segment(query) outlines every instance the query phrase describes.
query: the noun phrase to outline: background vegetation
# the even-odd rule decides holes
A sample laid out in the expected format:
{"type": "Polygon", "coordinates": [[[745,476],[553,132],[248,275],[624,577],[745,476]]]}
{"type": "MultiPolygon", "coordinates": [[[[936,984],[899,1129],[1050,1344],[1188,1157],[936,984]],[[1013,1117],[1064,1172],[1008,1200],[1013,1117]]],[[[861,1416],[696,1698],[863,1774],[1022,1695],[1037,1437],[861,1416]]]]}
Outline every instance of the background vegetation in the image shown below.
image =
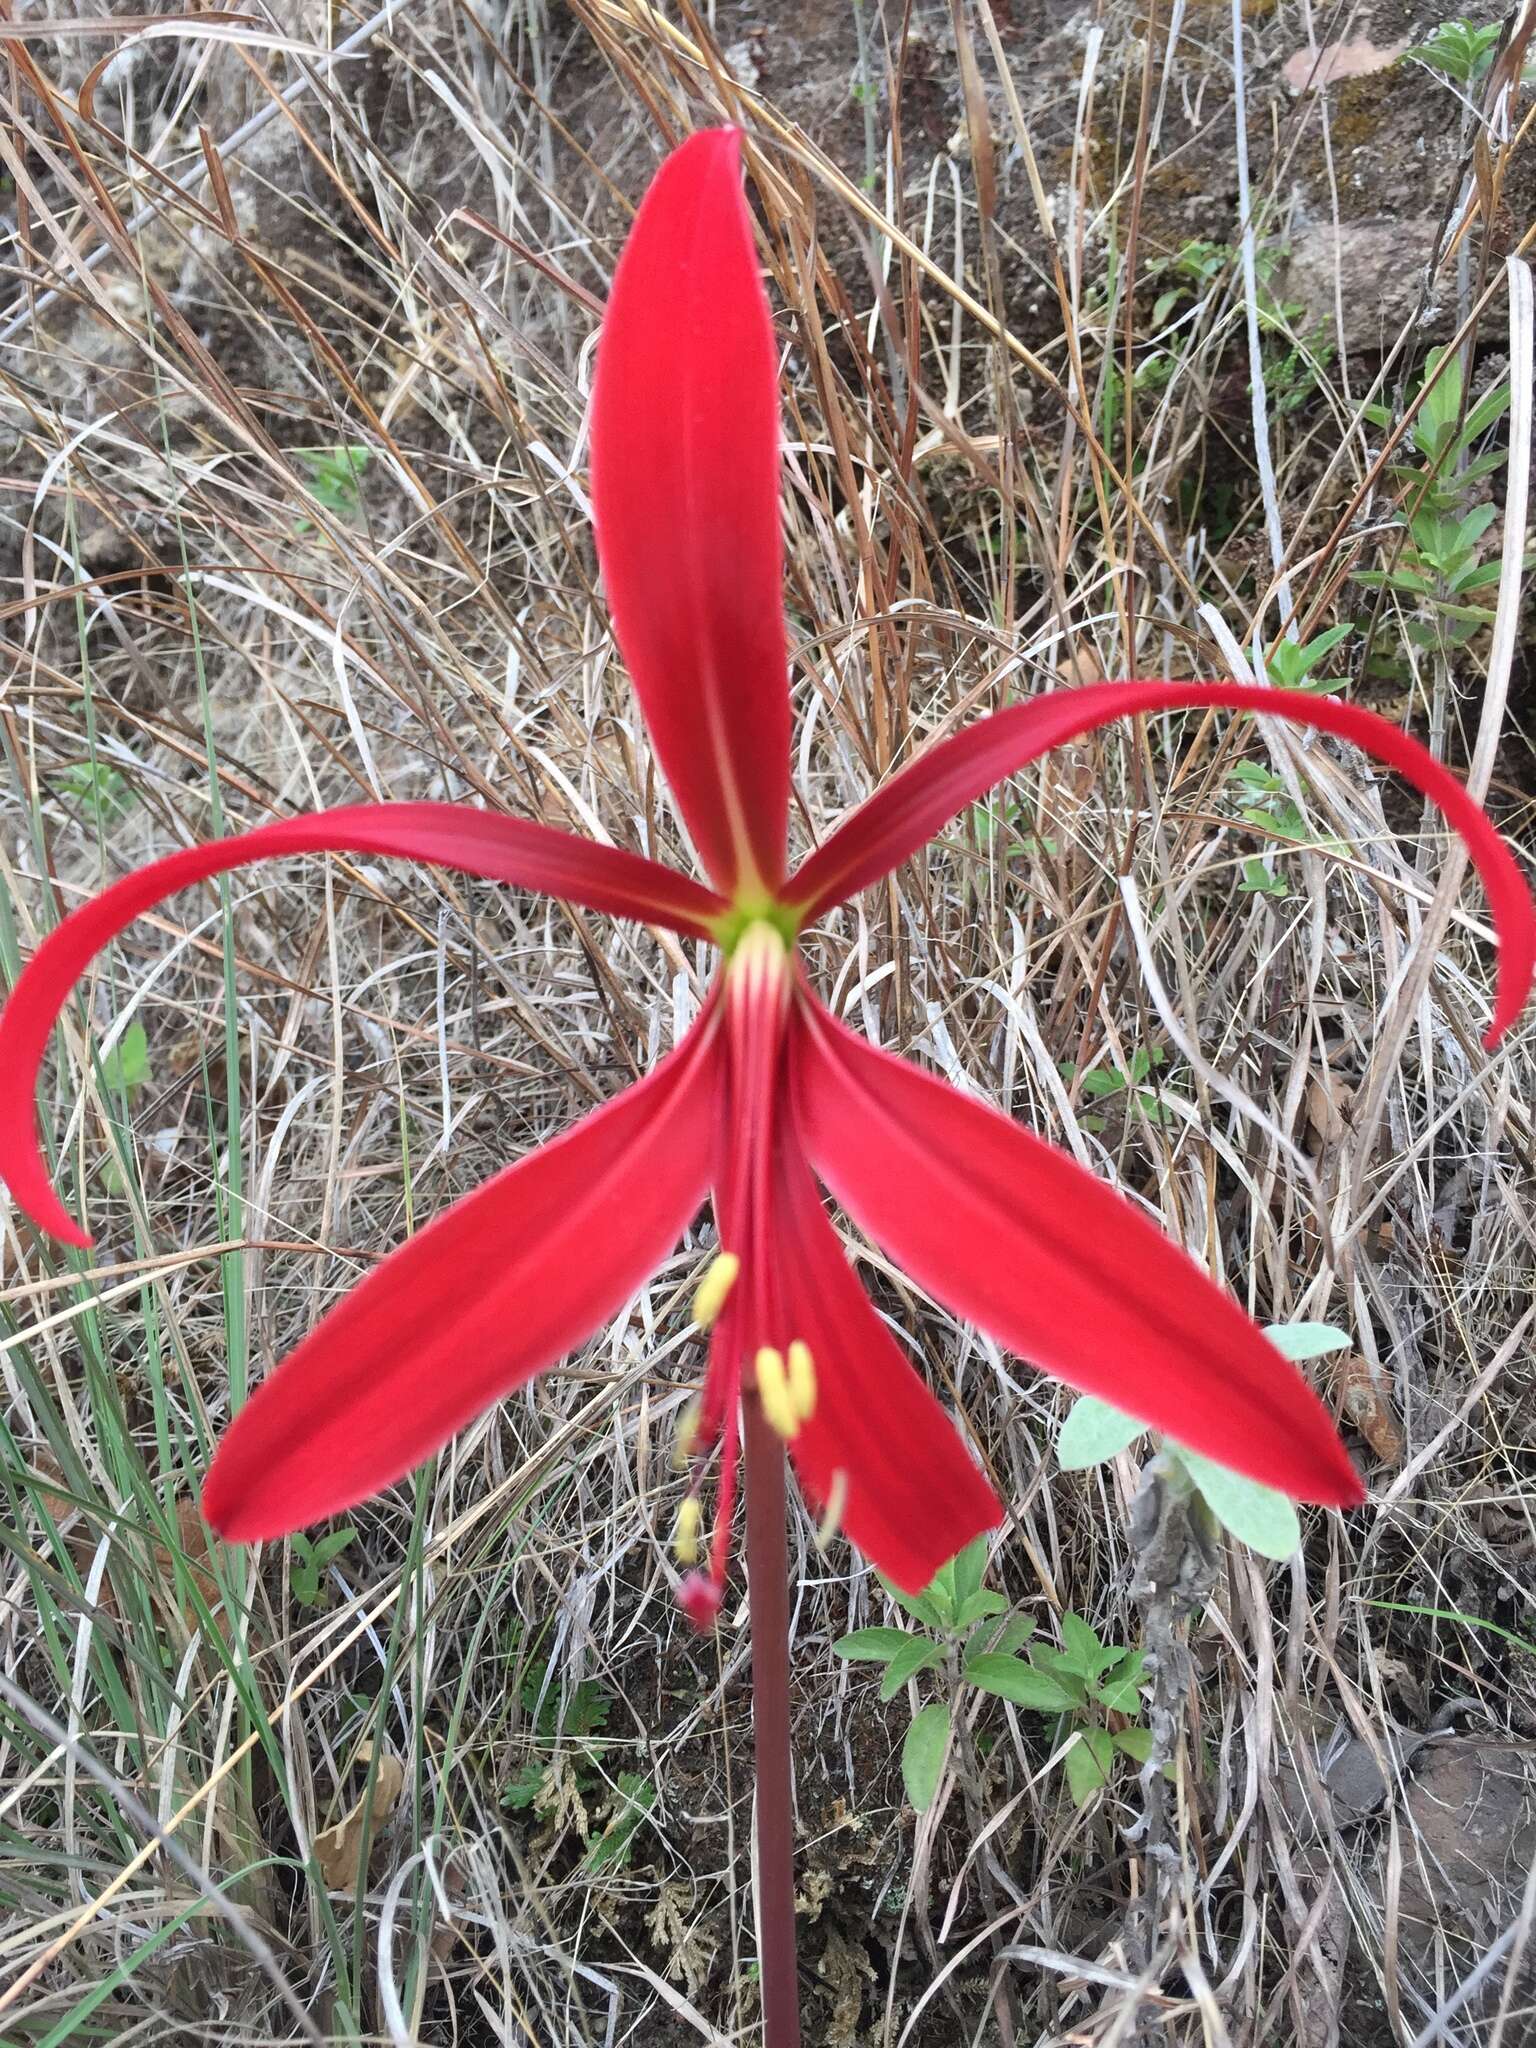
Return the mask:
{"type": "MultiPolygon", "coordinates": [[[[110,26],[0,8],[0,608],[0,965],[8,976],[70,905],[147,856],[319,802],[447,796],[566,824],[686,863],[595,590],[582,435],[594,333],[628,211],[669,139],[726,116],[745,125],[784,360],[798,840],[806,844],[916,747],[1016,695],[1102,676],[1247,674],[1349,692],[1429,738],[1529,846],[1535,785],[1521,567],[1531,449],[1530,102],[1520,37],[1380,6],[1367,20],[1281,0],[923,5],[394,0],[375,15],[275,0],[234,14],[115,13],[110,26]]],[[[1290,1565],[1230,1545],[1191,1635],[1195,1674],[1157,1857],[1139,1834],[1137,1612],[1124,1531],[1140,1453],[1064,1473],[1052,1451],[1068,1397],[940,1314],[861,1244],[852,1254],[1011,1502],[977,1616],[1069,1705],[964,1684],[948,1618],[914,1624],[848,1549],[792,1528],[803,1968],[808,2038],[822,2043],[1527,2041],[1536,1822],[1532,1026],[1490,1062],[1486,909],[1433,818],[1342,748],[1191,715],[1088,741],[1024,777],[810,943],[819,985],[873,1035],[1005,1106],[1145,1205],[1268,1322],[1326,1321],[1351,1340],[1310,1367],[1347,1421],[1373,1500],[1349,1519],[1311,1515],[1290,1565]],[[903,1780],[907,1725],[944,1701],[964,1726],[952,1767],[903,1780]],[[854,1630],[917,1633],[885,1700],[881,1662],[832,1652],[854,1630]],[[1159,1924],[1137,1921],[1155,1861],[1159,1924]]],[[[754,2023],[746,1616],[696,1638],[670,1598],[671,1433],[702,1365],[685,1310],[699,1258],[685,1245],[624,1320],[349,1524],[253,1554],[210,1547],[194,1510],[200,1473],[229,1408],[367,1265],[488,1171],[605,1098],[673,1039],[700,1000],[704,951],[484,885],[342,859],[296,863],[181,897],[114,947],[61,1033],[42,1111],[63,1179],[99,1231],[93,1255],[65,1258],[7,1211],[0,1246],[0,2039],[18,2044],[329,2041],[597,2044],[750,2040],[754,2023]]]]}

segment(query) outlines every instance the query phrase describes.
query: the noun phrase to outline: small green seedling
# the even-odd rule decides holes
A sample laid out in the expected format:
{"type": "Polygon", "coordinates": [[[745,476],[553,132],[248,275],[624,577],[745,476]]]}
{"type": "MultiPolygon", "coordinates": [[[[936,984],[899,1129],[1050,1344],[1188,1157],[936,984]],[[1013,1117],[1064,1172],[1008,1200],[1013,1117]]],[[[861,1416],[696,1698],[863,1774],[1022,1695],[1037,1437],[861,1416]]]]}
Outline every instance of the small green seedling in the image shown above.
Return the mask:
{"type": "MultiPolygon", "coordinates": [[[[1132,1055],[1129,1074],[1114,1066],[1092,1068],[1082,1075],[1081,1092],[1086,1097],[1107,1102],[1118,1096],[1134,1093],[1138,1108],[1148,1121],[1159,1124],[1169,1121],[1173,1112],[1159,1095],[1143,1085],[1164,1062],[1166,1055],[1162,1047],[1136,1048],[1132,1055]]],[[[1083,1128],[1096,1133],[1105,1130],[1107,1118],[1096,1114],[1088,1114],[1079,1118],[1083,1128]]],[[[1077,1073],[1076,1062],[1058,1062],[1058,1071],[1070,1081],[1077,1073]]]]}
{"type": "Polygon", "coordinates": [[[1108,1783],[1116,1752],[1144,1764],[1151,1753],[1151,1731],[1138,1725],[1112,1730],[1105,1725],[1106,1715],[1133,1716],[1140,1712],[1144,1654],[1121,1645],[1105,1645],[1089,1623],[1070,1611],[1060,1617],[1060,1648],[1034,1644],[1027,1658],[1012,1650],[979,1651],[966,1656],[963,1675],[980,1689],[1032,1711],[1057,1715],[1056,1746],[1069,1735],[1076,1737],[1062,1755],[1062,1766],[1074,1804],[1083,1806],[1108,1783]]]}
{"type": "MultiPolygon", "coordinates": [[[[335,447],[296,450],[298,460],[307,473],[311,492],[321,505],[348,524],[355,524],[361,516],[361,480],[371,461],[371,450],[364,444],[343,444],[335,447]]],[[[300,533],[311,530],[311,522],[301,518],[294,529],[300,533]]]]}
{"type": "Polygon", "coordinates": [[[1264,678],[1271,686],[1325,692],[1331,692],[1344,686],[1344,678],[1315,675],[1314,671],[1351,636],[1354,630],[1350,624],[1340,624],[1326,629],[1305,643],[1289,638],[1280,640],[1264,660],[1264,678]]]}
{"type": "Polygon", "coordinates": [[[1404,52],[1405,57],[1462,86],[1481,84],[1491,66],[1501,30],[1499,21],[1476,27],[1464,19],[1453,18],[1435,26],[1425,42],[1404,52]]]}
{"type": "Polygon", "coordinates": [[[1116,1751],[1143,1761],[1150,1752],[1150,1734],[1142,1727],[1109,1731],[1105,1717],[1137,1714],[1142,1663],[1140,1652],[1102,1644],[1090,1625],[1074,1614],[1062,1616],[1060,1649],[1035,1645],[1027,1658],[1019,1653],[1034,1636],[1036,1624],[1028,1615],[1010,1614],[1004,1597],[980,1584],[988,1561],[985,1535],[950,1560],[920,1595],[905,1595],[881,1577],[883,1587],[919,1628],[867,1627],[853,1632],[832,1645],[839,1657],[884,1665],[878,1696],[886,1702],[921,1673],[943,1669],[950,1698],[921,1705],[910,1724],[901,1750],[903,1778],[909,1802],[921,1813],[933,1803],[954,1738],[956,1709],[965,1685],[1058,1719],[1058,1744],[1069,1732],[1077,1736],[1062,1758],[1071,1796],[1081,1804],[1105,1783],[1116,1751]]]}
{"type": "Polygon", "coordinates": [[[354,1526],[347,1525],[313,1539],[297,1532],[290,1538],[291,1548],[289,1583],[292,1596],[302,1607],[311,1608],[321,1605],[324,1575],[330,1566],[356,1539],[358,1532],[354,1526]]]}
{"type": "Polygon", "coordinates": [[[64,795],[74,801],[90,807],[100,825],[113,821],[122,816],[137,800],[135,791],[121,771],[103,761],[70,763],[59,771],[58,784],[64,795]]]}
{"type": "MultiPolygon", "coordinates": [[[[1510,408],[1510,387],[1503,381],[1465,407],[1461,358],[1439,347],[1429,352],[1417,395],[1419,402],[1405,438],[1420,461],[1389,464],[1387,475],[1400,492],[1404,515],[1391,568],[1355,570],[1354,580],[1367,589],[1391,591],[1404,602],[1403,634],[1413,648],[1453,650],[1491,622],[1495,613],[1477,599],[1501,580],[1502,563],[1482,561],[1485,536],[1497,515],[1493,504],[1470,504],[1473,486],[1508,463],[1503,447],[1476,447],[1510,408]]],[[[1387,406],[1369,405],[1362,412],[1373,425],[1388,432],[1396,422],[1387,406]]],[[[1387,653],[1368,663],[1369,673],[1398,675],[1401,666],[1387,653]]]]}
{"type": "MultiPolygon", "coordinates": [[[[1281,1561],[1300,1547],[1300,1525],[1289,1497],[1235,1472],[1171,1440],[1164,1441],[1164,1454],[1178,1461],[1218,1522],[1239,1540],[1261,1554],[1281,1561]]],[[[1057,1444],[1057,1460],[1064,1470],[1085,1469],[1120,1454],[1147,1431],[1145,1423],[1093,1397],[1084,1395],[1075,1402],[1061,1429],[1057,1444]]],[[[1288,1359],[1301,1360],[1348,1348],[1348,1334],[1323,1323],[1268,1325],[1265,1334],[1288,1359]]]]}
{"type": "Polygon", "coordinates": [[[617,1871],[627,1867],[638,1835],[649,1819],[657,1801],[658,1789],[653,1779],[642,1772],[624,1771],[619,1774],[609,1805],[610,1816],[601,1834],[590,1843],[584,1859],[584,1868],[591,1874],[617,1871]]]}
{"type": "Polygon", "coordinates": [[[136,1021],[129,1024],[111,1050],[100,1059],[101,1080],[109,1090],[132,1097],[150,1081],[147,1035],[142,1023],[136,1021]]]}

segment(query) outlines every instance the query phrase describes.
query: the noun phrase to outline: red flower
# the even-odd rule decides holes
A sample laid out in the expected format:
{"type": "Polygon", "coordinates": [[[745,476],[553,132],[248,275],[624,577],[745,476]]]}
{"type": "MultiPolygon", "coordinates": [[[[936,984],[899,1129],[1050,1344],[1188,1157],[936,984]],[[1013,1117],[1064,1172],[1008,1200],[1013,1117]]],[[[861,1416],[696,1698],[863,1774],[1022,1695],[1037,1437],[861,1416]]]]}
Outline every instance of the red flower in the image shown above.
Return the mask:
{"type": "MultiPolygon", "coordinates": [[[[1236,1304],[1127,1201],[1015,1123],[862,1041],[819,1004],[795,959],[802,927],[899,864],[992,785],[1055,746],[1125,714],[1186,708],[1260,710],[1354,740],[1435,799],[1468,843],[1492,899],[1501,944],[1493,1039],[1515,1018],[1531,983],[1536,916],[1512,856],[1463,787],[1399,729],[1348,705],[1270,689],[1154,683],[1099,684],[1019,703],[933,748],[885,785],[786,879],[790,722],[782,616],[776,350],[740,183],[737,134],[700,133],[665,162],[634,223],[604,321],[593,415],[593,488],[599,551],[617,634],[655,744],[713,890],[641,858],[536,825],[445,804],[362,806],[291,819],[170,857],[122,880],[69,917],[39,948],[0,1019],[0,1174],[36,1223],[70,1244],[88,1243],[51,1191],[34,1132],[35,1084],[49,1032],[76,979],[115,932],[176,888],[263,857],[322,850],[410,856],[717,941],[725,960],[698,1023],[646,1079],[451,1207],[357,1286],[243,1407],[221,1442],[202,1495],[205,1516],[232,1541],[275,1536],[340,1510],[404,1474],[472,1416],[562,1357],[631,1298],[713,1191],[721,1250],[701,1289],[700,1320],[712,1323],[709,1366],[691,1443],[695,1465],[718,1446],[717,1514],[707,1569],[683,1587],[691,1613],[713,1613],[723,1581],[742,1389],[753,1386],[789,1445],[806,1495],[835,1511],[852,1540],[907,1591],[1002,1514],[991,1487],[863,1294],[826,1215],[819,1181],[922,1287],[1032,1362],[1265,1483],[1331,1505],[1359,1501],[1361,1485],[1321,1403],[1236,1304]]],[[[695,1548],[702,1516],[692,1493],[680,1524],[680,1549],[695,1548]]]]}

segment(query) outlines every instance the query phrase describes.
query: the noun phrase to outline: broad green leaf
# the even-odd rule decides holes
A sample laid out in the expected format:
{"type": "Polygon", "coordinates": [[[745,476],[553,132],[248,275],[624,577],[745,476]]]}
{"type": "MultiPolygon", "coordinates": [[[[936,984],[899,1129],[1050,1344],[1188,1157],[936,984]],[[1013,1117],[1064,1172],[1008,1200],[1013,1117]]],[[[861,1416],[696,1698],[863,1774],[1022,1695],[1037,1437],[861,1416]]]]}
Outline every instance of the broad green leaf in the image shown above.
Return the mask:
{"type": "Polygon", "coordinates": [[[1151,1730],[1141,1727],[1133,1727],[1116,1732],[1112,1738],[1115,1747],[1140,1764],[1145,1764],[1152,1754],[1153,1742],[1151,1730]]]}
{"type": "Polygon", "coordinates": [[[955,1625],[958,1630],[968,1629],[978,1620],[999,1614],[1005,1610],[1007,1603],[1002,1595],[990,1589],[984,1588],[974,1593],[960,1605],[955,1618],[955,1625]]]}
{"type": "Polygon", "coordinates": [[[875,1626],[853,1631],[834,1643],[832,1647],[835,1654],[851,1661],[887,1662],[914,1639],[908,1632],[891,1627],[875,1626]]]}
{"type": "Polygon", "coordinates": [[[1141,1704],[1139,1689],[1144,1674],[1145,1656],[1141,1651],[1131,1651],[1109,1671],[1097,1689],[1097,1697],[1107,1710],[1129,1714],[1137,1712],[1141,1704]]]}
{"type": "Polygon", "coordinates": [[[1108,1733],[1100,1729],[1083,1729],[1063,1760],[1068,1785],[1075,1803],[1080,1807],[1084,1805],[1107,1784],[1114,1753],[1114,1745],[1108,1733]]]}
{"type": "Polygon", "coordinates": [[[941,1631],[945,1625],[945,1616],[931,1597],[931,1587],[916,1595],[904,1593],[881,1573],[876,1572],[879,1582],[895,1603],[910,1615],[934,1631],[941,1631]]]}
{"type": "Polygon", "coordinates": [[[358,1532],[353,1525],[346,1525],[315,1539],[313,1553],[315,1564],[322,1569],[330,1564],[345,1551],[348,1546],[356,1540],[358,1532]]]}
{"type": "Polygon", "coordinates": [[[1289,1359],[1296,1361],[1308,1359],[1350,1347],[1352,1341],[1348,1333],[1329,1325],[1313,1322],[1267,1325],[1263,1332],[1271,1343],[1289,1359]]]}
{"type": "Polygon", "coordinates": [[[879,1696],[882,1701],[889,1701],[916,1673],[941,1661],[944,1654],[942,1647],[913,1634],[906,1638],[904,1648],[891,1657],[880,1684],[879,1696]]]}
{"type": "Polygon", "coordinates": [[[1075,1401],[1062,1426],[1057,1441],[1057,1458],[1062,1470],[1084,1469],[1117,1455],[1145,1431],[1145,1424],[1095,1397],[1084,1395],[1075,1401]]]}
{"type": "Polygon", "coordinates": [[[951,1562],[950,1567],[954,1606],[957,1615],[971,1597],[980,1589],[988,1560],[988,1535],[983,1533],[961,1551],[951,1562]]]}
{"type": "Polygon", "coordinates": [[[1073,1611],[1061,1615],[1060,1626],[1063,1655],[1070,1660],[1071,1668],[1091,1681],[1108,1661],[1097,1633],[1085,1620],[1073,1611]]]}
{"type": "Polygon", "coordinates": [[[1300,1526],[1293,1503],[1284,1495],[1180,1446],[1176,1452],[1212,1512],[1230,1533],[1264,1556],[1280,1560],[1290,1557],[1300,1545],[1300,1526]]]}
{"type": "Polygon", "coordinates": [[[1060,1679],[1017,1657],[983,1652],[965,1660],[965,1677],[984,1691],[1035,1711],[1060,1713],[1081,1703],[1060,1679]]]}
{"type": "Polygon", "coordinates": [[[924,1812],[931,1804],[936,1793],[950,1737],[950,1713],[945,1705],[934,1703],[923,1708],[910,1724],[902,1749],[902,1773],[908,1799],[917,1811],[924,1812]]]}
{"type": "Polygon", "coordinates": [[[108,1088],[132,1094],[150,1078],[146,1031],[142,1023],[135,1021],[128,1026],[113,1048],[101,1061],[102,1078],[108,1088]]]}
{"type": "Polygon", "coordinates": [[[1009,1620],[1000,1633],[998,1640],[992,1647],[996,1653],[1011,1655],[1035,1634],[1036,1622],[1032,1616],[1020,1615],[1009,1620]]]}

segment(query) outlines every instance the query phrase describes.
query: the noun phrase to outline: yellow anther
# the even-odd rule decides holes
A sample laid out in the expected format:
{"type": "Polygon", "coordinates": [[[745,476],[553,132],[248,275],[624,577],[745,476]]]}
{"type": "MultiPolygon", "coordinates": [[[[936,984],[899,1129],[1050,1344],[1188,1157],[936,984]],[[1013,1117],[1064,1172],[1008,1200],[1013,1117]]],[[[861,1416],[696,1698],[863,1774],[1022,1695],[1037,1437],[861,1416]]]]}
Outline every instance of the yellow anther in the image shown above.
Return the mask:
{"type": "Polygon", "coordinates": [[[700,1401],[695,1397],[685,1405],[679,1417],[674,1441],[673,1456],[673,1468],[680,1471],[685,1469],[693,1455],[698,1441],[700,1417],[700,1401]]]}
{"type": "Polygon", "coordinates": [[[730,1251],[717,1254],[706,1271],[694,1295],[693,1316],[696,1322],[705,1327],[712,1325],[722,1310],[740,1271],[740,1258],[730,1251]]]}
{"type": "Polygon", "coordinates": [[[818,1551],[824,1554],[840,1526],[848,1495],[848,1476],[844,1469],[838,1468],[834,1472],[826,1507],[815,1534],[815,1540],[818,1551]]]}
{"type": "Polygon", "coordinates": [[[698,1497],[690,1495],[682,1502],[677,1515],[673,1543],[674,1552],[680,1564],[686,1567],[696,1565],[699,1555],[702,1512],[698,1497]]]}
{"type": "Polygon", "coordinates": [[[794,1403],[784,1357],[777,1349],[764,1346],[757,1351],[755,1360],[756,1382],[763,1411],[774,1431],[787,1441],[798,1433],[800,1418],[794,1403]]]}
{"type": "Polygon", "coordinates": [[[803,1423],[811,1419],[815,1411],[817,1396],[817,1381],[813,1357],[808,1345],[799,1339],[790,1344],[787,1355],[787,1374],[790,1399],[798,1421],[803,1423]]]}

